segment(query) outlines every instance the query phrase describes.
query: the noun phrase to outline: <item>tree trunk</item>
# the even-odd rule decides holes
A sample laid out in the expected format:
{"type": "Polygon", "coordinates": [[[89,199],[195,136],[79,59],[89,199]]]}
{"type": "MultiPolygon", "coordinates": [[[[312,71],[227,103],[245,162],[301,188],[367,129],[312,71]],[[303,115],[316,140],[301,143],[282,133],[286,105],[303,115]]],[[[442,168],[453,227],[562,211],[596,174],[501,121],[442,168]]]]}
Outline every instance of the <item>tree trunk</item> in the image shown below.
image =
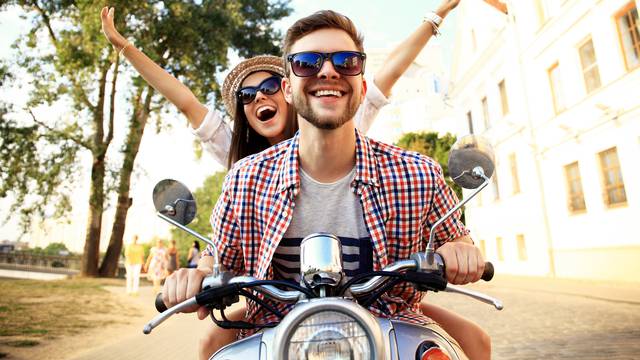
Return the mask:
{"type": "Polygon", "coordinates": [[[104,184],[105,168],[104,157],[94,158],[91,175],[91,183],[88,220],[84,251],[81,263],[81,276],[85,276],[94,277],[98,275],[99,253],[100,236],[101,232],[103,210],[104,204],[104,184]]]}
{"type": "Polygon", "coordinates": [[[140,104],[140,97],[137,97],[131,122],[124,149],[124,159],[120,174],[118,189],[118,201],[109,244],[108,248],[100,268],[100,276],[107,277],[111,277],[115,276],[118,266],[118,262],[122,250],[123,238],[125,230],[127,213],[132,201],[130,197],[130,182],[134,167],[135,161],[144,132],[145,126],[149,116],[151,100],[155,91],[149,86],[145,97],[144,104],[140,104]]]}
{"type": "Polygon", "coordinates": [[[89,202],[88,222],[83,255],[81,263],[81,276],[85,276],[94,277],[98,275],[100,239],[101,235],[102,218],[104,207],[104,181],[106,170],[105,157],[109,143],[105,143],[103,137],[104,133],[103,120],[104,112],[103,108],[105,96],[106,82],[108,70],[110,66],[105,65],[102,70],[99,86],[99,93],[97,106],[93,109],[93,120],[95,127],[95,132],[93,136],[93,148],[91,149],[93,157],[91,176],[91,184],[89,202]]]}

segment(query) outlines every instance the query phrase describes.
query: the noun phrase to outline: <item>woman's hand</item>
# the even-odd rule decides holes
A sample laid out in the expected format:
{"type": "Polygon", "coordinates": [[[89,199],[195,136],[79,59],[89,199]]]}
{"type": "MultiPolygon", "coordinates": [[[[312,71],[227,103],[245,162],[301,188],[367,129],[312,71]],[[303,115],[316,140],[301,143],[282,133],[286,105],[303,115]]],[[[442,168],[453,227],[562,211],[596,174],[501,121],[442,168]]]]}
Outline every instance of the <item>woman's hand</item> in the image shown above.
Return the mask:
{"type": "Polygon", "coordinates": [[[104,7],[101,11],[101,16],[102,30],[105,36],[111,44],[112,44],[116,51],[120,51],[128,42],[116,29],[114,25],[114,8],[104,7]]]}
{"type": "Polygon", "coordinates": [[[461,0],[443,0],[441,4],[437,10],[436,13],[443,18],[452,10],[457,7],[461,0]]]}

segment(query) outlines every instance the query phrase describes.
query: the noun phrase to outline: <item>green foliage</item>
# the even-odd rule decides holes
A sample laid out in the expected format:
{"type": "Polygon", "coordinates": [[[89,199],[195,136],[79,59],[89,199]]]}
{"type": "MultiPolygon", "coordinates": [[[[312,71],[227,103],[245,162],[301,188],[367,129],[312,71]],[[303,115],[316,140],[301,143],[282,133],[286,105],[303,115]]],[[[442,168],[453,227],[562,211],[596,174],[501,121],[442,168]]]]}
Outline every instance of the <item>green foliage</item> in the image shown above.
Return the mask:
{"type": "MultiPolygon", "coordinates": [[[[407,150],[414,151],[430,157],[435,160],[441,165],[446,182],[455,192],[459,199],[462,199],[462,191],[461,187],[454,183],[449,176],[448,167],[448,159],[451,148],[457,139],[454,135],[447,133],[441,136],[437,133],[433,132],[423,132],[415,133],[405,133],[398,141],[396,145],[407,150]]],[[[464,220],[464,213],[461,218],[464,220]]]]}
{"type": "MultiPolygon", "coordinates": [[[[202,186],[193,192],[196,202],[198,208],[196,216],[193,221],[189,224],[190,228],[204,236],[208,236],[211,232],[211,227],[209,219],[216,202],[221,193],[222,186],[226,173],[219,172],[205,179],[202,186]]],[[[176,246],[179,252],[181,265],[185,266],[189,250],[196,238],[174,227],[171,231],[171,238],[176,240],[176,246]]],[[[207,245],[200,241],[200,249],[202,250],[207,245]]]]}
{"type": "MultiPolygon", "coordinates": [[[[10,191],[15,199],[11,213],[21,213],[25,231],[34,215],[52,214],[46,204],[55,204],[53,216],[65,214],[70,208],[69,189],[73,188],[80,172],[78,159],[81,151],[90,151],[94,161],[107,169],[107,174],[121,174],[122,159],[104,157],[111,140],[108,130],[110,121],[110,84],[105,85],[114,75],[115,53],[101,32],[100,9],[107,5],[116,8],[116,27],[139,48],[166,70],[180,79],[204,102],[207,96],[213,94],[220,100],[216,76],[228,67],[228,50],[233,49],[245,57],[264,53],[279,54],[278,42],[282,34],[274,29],[273,22],[290,14],[289,1],[247,0],[153,0],[149,1],[101,0],[14,0],[0,2],[0,12],[11,5],[21,6],[29,19],[27,33],[13,45],[16,52],[12,65],[0,65],[0,86],[7,86],[11,69],[20,68],[29,73],[29,84],[18,84],[32,90],[26,105],[30,108],[42,105],[64,104],[69,111],[58,117],[43,113],[39,119],[31,112],[32,123],[18,123],[7,118],[8,107],[0,106],[0,169],[0,196],[5,197],[10,191]]],[[[141,89],[150,90],[138,75],[126,90],[130,105],[127,112],[143,117],[126,116],[131,120],[146,122],[145,114],[161,109],[166,101],[156,94],[151,105],[136,107],[141,89]]],[[[100,217],[103,204],[102,193],[105,182],[103,171],[92,173],[92,194],[101,195],[89,201],[100,217]]],[[[121,146],[122,152],[137,152],[137,146],[121,146]]],[[[119,193],[129,192],[129,186],[127,182],[118,189],[119,193]]],[[[121,62],[127,74],[133,71],[126,62],[121,62]]],[[[125,128],[116,118],[116,129],[125,128]]],[[[132,164],[136,154],[126,160],[132,164]]]]}
{"type": "Polygon", "coordinates": [[[78,145],[72,141],[58,139],[55,135],[36,125],[21,126],[18,122],[8,117],[8,109],[0,104],[0,169],[0,199],[12,194],[15,199],[9,210],[9,216],[20,214],[23,231],[26,231],[29,223],[33,216],[45,217],[48,212],[57,218],[61,216],[71,208],[72,185],[76,178],[77,170],[76,155],[79,149],[78,145]],[[51,208],[47,208],[46,204],[51,204],[51,208]]]}
{"type": "Polygon", "coordinates": [[[55,242],[49,244],[44,248],[44,252],[47,254],[53,255],[57,255],[61,252],[69,252],[69,251],[65,244],[61,242],[55,242]]]}

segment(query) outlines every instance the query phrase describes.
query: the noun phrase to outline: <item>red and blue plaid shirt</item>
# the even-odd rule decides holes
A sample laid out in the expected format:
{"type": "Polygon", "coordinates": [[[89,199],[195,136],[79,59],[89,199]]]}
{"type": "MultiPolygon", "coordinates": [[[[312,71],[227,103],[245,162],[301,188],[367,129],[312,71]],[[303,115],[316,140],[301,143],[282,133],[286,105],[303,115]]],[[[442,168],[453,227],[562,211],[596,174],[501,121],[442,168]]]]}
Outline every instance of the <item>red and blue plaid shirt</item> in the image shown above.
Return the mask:
{"type": "MultiPolygon", "coordinates": [[[[356,173],[350,187],[360,197],[365,221],[373,246],[373,268],[379,270],[390,263],[408,259],[411,254],[425,249],[431,226],[458,202],[456,196],[446,183],[440,166],[430,158],[367,138],[356,131],[356,173]]],[[[296,197],[300,189],[299,156],[299,134],[291,139],[240,161],[231,169],[225,180],[222,192],[212,214],[213,239],[219,251],[221,263],[228,269],[239,275],[253,276],[259,279],[273,279],[273,271],[271,265],[272,257],[291,221],[296,197]]],[[[420,313],[418,306],[422,294],[409,284],[399,284],[369,309],[377,316],[398,318],[415,323],[427,324],[431,321],[420,313]]],[[[435,235],[436,247],[468,233],[457,213],[442,224],[435,235]]],[[[277,321],[276,317],[248,301],[246,318],[261,324],[277,321]]],[[[278,308],[286,312],[287,306],[279,303],[278,308]]]]}

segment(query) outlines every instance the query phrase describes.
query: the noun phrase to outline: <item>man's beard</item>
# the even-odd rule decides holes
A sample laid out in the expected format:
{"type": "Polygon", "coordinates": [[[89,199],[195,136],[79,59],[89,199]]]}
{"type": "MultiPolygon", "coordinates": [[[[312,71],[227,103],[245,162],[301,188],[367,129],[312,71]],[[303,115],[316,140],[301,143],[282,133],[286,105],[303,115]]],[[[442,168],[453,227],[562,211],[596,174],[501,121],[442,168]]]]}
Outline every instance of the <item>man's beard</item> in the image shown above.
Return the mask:
{"type": "Polygon", "coordinates": [[[347,107],[343,113],[335,117],[331,118],[326,117],[322,118],[319,114],[316,113],[309,103],[307,95],[309,92],[306,90],[313,84],[307,84],[301,93],[297,94],[293,93],[293,103],[296,109],[297,113],[318,129],[329,130],[333,130],[339,128],[354,117],[360,105],[353,93],[353,90],[349,86],[350,91],[342,96],[348,96],[347,107]]]}

